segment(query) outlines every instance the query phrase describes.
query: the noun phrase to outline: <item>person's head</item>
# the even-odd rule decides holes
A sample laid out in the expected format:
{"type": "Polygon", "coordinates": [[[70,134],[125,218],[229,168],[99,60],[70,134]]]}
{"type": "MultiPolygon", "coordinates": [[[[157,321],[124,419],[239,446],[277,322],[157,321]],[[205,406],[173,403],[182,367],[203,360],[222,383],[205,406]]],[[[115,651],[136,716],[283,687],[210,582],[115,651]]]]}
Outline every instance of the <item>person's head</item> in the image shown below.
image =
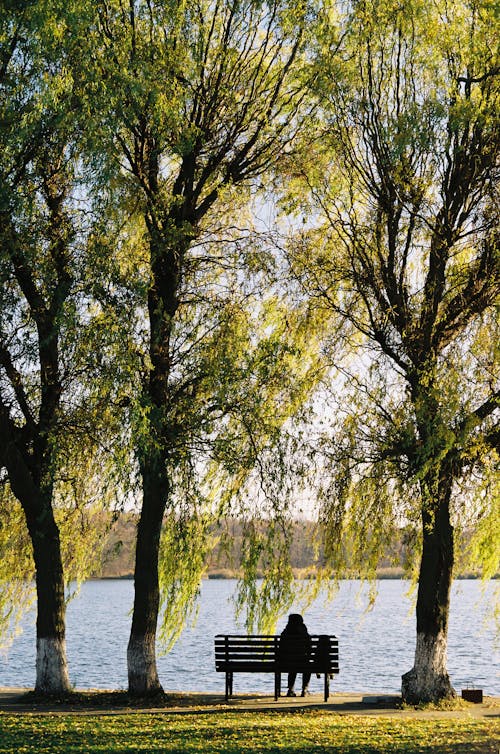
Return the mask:
{"type": "Polygon", "coordinates": [[[294,613],[289,615],[288,620],[288,624],[291,626],[300,626],[304,623],[302,615],[294,613]]]}

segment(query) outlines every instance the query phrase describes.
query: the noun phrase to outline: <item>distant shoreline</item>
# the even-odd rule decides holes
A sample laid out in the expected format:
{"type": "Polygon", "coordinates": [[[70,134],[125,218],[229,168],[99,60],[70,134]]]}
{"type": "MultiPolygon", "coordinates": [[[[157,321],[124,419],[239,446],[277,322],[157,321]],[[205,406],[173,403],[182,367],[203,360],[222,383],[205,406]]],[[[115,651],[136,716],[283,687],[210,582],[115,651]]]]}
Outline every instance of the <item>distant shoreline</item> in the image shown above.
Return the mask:
{"type": "MultiPolygon", "coordinates": [[[[128,580],[133,579],[138,518],[136,513],[125,512],[119,515],[109,528],[103,542],[102,552],[93,569],[92,579],[104,579],[115,578],[128,580]]],[[[217,542],[217,538],[222,531],[214,531],[215,545],[204,563],[205,573],[203,579],[224,580],[238,579],[241,575],[242,549],[244,537],[242,522],[237,519],[227,521],[226,532],[231,542],[229,549],[217,542]]],[[[304,520],[292,521],[290,534],[291,538],[289,555],[292,572],[297,579],[315,579],[316,570],[323,561],[323,557],[313,544],[315,540],[314,523],[304,520]]],[[[384,555],[380,557],[376,571],[376,578],[382,580],[399,580],[409,578],[401,565],[412,559],[406,558],[403,533],[399,533],[387,547],[384,555]]],[[[460,573],[457,579],[481,579],[480,574],[471,568],[460,573]]],[[[258,577],[264,576],[264,566],[259,562],[258,577]]],[[[360,579],[359,572],[352,571],[352,575],[344,578],[360,579]]]]}
{"type": "MultiPolygon", "coordinates": [[[[402,569],[385,569],[376,573],[376,580],[409,580],[402,569]]],[[[205,574],[202,578],[203,581],[212,580],[236,580],[241,576],[236,572],[228,572],[216,572],[205,574]]],[[[93,576],[85,580],[91,581],[130,580],[134,579],[134,573],[126,573],[128,574],[112,575],[114,574],[93,576]]],[[[481,580],[480,575],[468,573],[455,576],[453,581],[472,580],[481,580]]],[[[359,576],[354,575],[352,576],[345,576],[339,580],[364,580],[359,576]]],[[[309,580],[313,579],[315,575],[298,575],[297,579],[309,580]]],[[[499,573],[487,580],[498,580],[500,577],[499,573]]]]}

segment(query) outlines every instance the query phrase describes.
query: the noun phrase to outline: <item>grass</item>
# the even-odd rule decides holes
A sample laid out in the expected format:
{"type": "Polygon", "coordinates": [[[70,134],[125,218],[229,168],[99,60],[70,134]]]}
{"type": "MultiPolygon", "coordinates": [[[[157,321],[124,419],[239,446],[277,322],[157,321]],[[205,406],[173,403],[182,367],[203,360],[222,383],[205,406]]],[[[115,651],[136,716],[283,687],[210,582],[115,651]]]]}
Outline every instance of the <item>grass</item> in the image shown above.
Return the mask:
{"type": "Polygon", "coordinates": [[[182,754],[186,753],[221,754],[277,754],[286,752],[296,754],[499,754],[500,724],[496,719],[414,719],[389,717],[347,716],[318,711],[250,713],[231,712],[201,713],[194,711],[177,714],[162,711],[158,713],[112,714],[18,714],[0,713],[0,754],[75,754],[79,752],[87,754],[182,754]]]}

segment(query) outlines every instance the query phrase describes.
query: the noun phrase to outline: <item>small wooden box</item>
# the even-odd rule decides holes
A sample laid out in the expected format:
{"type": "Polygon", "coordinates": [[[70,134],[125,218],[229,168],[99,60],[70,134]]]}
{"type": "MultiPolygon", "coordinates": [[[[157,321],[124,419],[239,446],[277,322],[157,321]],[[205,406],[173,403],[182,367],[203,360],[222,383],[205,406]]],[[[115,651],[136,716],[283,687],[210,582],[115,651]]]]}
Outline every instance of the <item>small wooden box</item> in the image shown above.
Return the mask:
{"type": "Polygon", "coordinates": [[[464,700],[475,703],[483,703],[483,693],[482,689],[463,689],[461,693],[464,700]]]}

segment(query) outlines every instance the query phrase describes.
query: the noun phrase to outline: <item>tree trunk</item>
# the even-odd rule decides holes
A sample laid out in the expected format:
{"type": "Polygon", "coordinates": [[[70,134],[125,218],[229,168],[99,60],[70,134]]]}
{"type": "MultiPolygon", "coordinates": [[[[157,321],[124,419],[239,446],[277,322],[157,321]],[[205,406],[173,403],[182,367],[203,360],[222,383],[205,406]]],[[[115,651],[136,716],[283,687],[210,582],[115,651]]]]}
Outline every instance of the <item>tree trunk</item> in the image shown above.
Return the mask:
{"type": "MultiPolygon", "coordinates": [[[[152,367],[147,380],[143,386],[144,405],[148,407],[148,436],[141,438],[139,449],[139,462],[142,481],[143,499],[137,534],[134,582],[135,593],[132,624],[127,653],[129,693],[140,696],[162,693],[156,665],[156,636],[160,599],[158,566],[160,541],[163,518],[170,491],[170,482],[167,466],[170,444],[168,409],[169,400],[170,342],[174,318],[179,304],[177,294],[183,257],[190,242],[189,236],[180,244],[184,231],[178,230],[177,246],[166,242],[164,233],[157,223],[156,209],[145,219],[150,235],[151,269],[153,282],[148,292],[148,308],[150,333],[149,352],[152,367]]],[[[153,159],[151,175],[158,175],[158,165],[153,159]]],[[[172,225],[166,224],[170,234],[177,225],[174,216],[172,225]]],[[[182,225],[185,219],[182,214],[176,219],[182,225]]]]}
{"type": "Polygon", "coordinates": [[[37,480],[42,480],[45,476],[36,465],[29,461],[8,437],[5,453],[5,462],[12,491],[21,504],[24,512],[32,544],[36,575],[37,607],[37,622],[36,691],[49,694],[60,694],[70,691],[66,654],[65,631],[65,613],[64,582],[59,533],[52,509],[52,483],[47,484],[43,492],[40,488],[40,484],[37,480]]]}
{"type": "Polygon", "coordinates": [[[162,522],[169,490],[164,460],[152,454],[141,465],[141,471],[143,487],[143,503],[137,533],[134,586],[135,590],[132,625],[127,651],[129,693],[139,696],[154,695],[163,691],[158,675],[156,663],[156,634],[160,600],[158,568],[159,550],[162,522]]]}
{"type": "Polygon", "coordinates": [[[422,483],[423,499],[422,523],[423,527],[423,545],[420,568],[416,614],[417,618],[417,634],[414,667],[402,677],[402,696],[404,701],[413,704],[423,702],[434,702],[455,696],[447,670],[447,638],[450,592],[453,573],[453,529],[450,522],[449,506],[452,484],[452,475],[442,467],[438,480],[426,480],[422,483]]]}
{"type": "Polygon", "coordinates": [[[36,691],[48,694],[58,694],[68,692],[70,688],[66,655],[65,628],[65,615],[66,609],[64,591],[64,582],[58,529],[50,507],[46,507],[43,525],[39,520],[37,529],[32,535],[36,575],[37,602],[38,606],[37,619],[36,691]]]}

